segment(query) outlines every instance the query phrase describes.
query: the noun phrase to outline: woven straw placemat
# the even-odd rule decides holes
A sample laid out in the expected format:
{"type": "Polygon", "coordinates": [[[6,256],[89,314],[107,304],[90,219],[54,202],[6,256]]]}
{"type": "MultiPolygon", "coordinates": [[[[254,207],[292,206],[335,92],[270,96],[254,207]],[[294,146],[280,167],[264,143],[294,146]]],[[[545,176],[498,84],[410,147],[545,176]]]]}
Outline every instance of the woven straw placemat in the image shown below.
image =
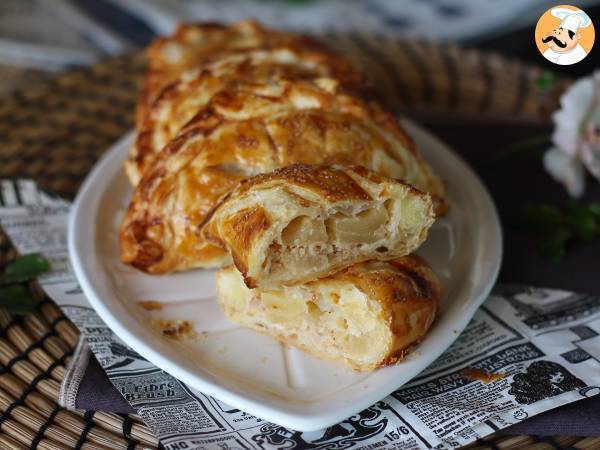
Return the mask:
{"type": "MultiPolygon", "coordinates": [[[[33,178],[43,189],[73,199],[80,184],[100,155],[116,140],[132,127],[137,86],[144,67],[144,58],[140,53],[110,60],[86,69],[72,71],[27,87],[0,100],[0,178],[33,178]]],[[[30,286],[40,300],[36,313],[21,317],[14,317],[0,309],[0,449],[33,448],[59,450],[74,448],[96,449],[155,448],[159,445],[152,433],[137,417],[97,411],[67,411],[57,405],[59,386],[80,333],[51,300],[45,297],[36,284],[30,286]]],[[[390,103],[410,112],[470,117],[491,116],[530,121],[545,120],[548,96],[540,96],[536,81],[540,73],[539,69],[502,58],[452,46],[420,42],[383,40],[375,37],[327,35],[327,42],[348,55],[369,74],[390,103]]],[[[540,438],[527,436],[509,437],[491,437],[469,447],[480,449],[600,449],[600,439],[567,437],[540,438]]],[[[15,252],[0,230],[0,267],[15,257],[15,252]]]]}

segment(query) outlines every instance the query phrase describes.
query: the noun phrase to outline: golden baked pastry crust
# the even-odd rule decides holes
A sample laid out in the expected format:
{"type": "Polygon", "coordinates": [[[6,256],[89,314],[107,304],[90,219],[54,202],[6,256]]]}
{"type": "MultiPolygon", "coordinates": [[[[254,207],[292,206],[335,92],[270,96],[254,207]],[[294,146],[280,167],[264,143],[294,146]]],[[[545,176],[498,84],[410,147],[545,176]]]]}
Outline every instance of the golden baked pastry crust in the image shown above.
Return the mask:
{"type": "Polygon", "coordinates": [[[207,242],[199,233],[199,227],[220,197],[230,191],[240,181],[251,176],[295,163],[361,165],[380,174],[402,180],[432,195],[437,213],[445,209],[445,190],[443,184],[416,151],[414,145],[393,116],[375,103],[366,101],[348,92],[333,78],[300,79],[302,80],[273,79],[266,82],[246,81],[215,94],[210,101],[155,158],[134,191],[132,200],[121,227],[120,238],[122,260],[149,273],[166,273],[198,267],[219,267],[230,260],[226,252],[207,242]]]}
{"type": "Polygon", "coordinates": [[[236,82],[250,80],[261,82],[276,78],[293,79],[307,79],[332,76],[348,89],[360,91],[366,96],[370,95],[363,77],[355,71],[347,60],[329,53],[295,46],[275,46],[271,48],[254,48],[235,50],[210,57],[199,69],[184,73],[181,77],[164,87],[150,106],[139,124],[136,141],[125,164],[126,172],[132,185],[136,185],[153,158],[198,112],[202,110],[215,94],[232,88],[236,82]]]}
{"type": "Polygon", "coordinates": [[[306,282],[326,276],[344,267],[366,260],[391,260],[411,253],[424,241],[435,217],[430,196],[396,180],[380,176],[360,166],[350,167],[296,164],[243,180],[238,187],[223,198],[210,214],[202,234],[207,240],[225,248],[230,252],[237,268],[243,275],[246,285],[251,288],[272,289],[279,286],[306,282]]]}
{"type": "Polygon", "coordinates": [[[214,58],[221,54],[235,50],[260,47],[269,48],[275,46],[288,46],[309,49],[319,50],[323,47],[315,41],[305,36],[265,29],[251,19],[227,25],[212,23],[180,24],[172,35],[158,38],[151,43],[146,51],[148,62],[145,78],[138,99],[138,105],[136,114],[138,126],[142,123],[148,108],[166,86],[180,78],[182,74],[190,70],[196,69],[209,59],[214,58]]]}
{"type": "Polygon", "coordinates": [[[351,266],[328,277],[301,285],[283,287],[279,290],[268,291],[247,288],[240,273],[232,266],[220,270],[217,275],[217,299],[221,308],[227,317],[234,322],[278,339],[319,358],[343,362],[357,370],[366,371],[400,362],[411,348],[423,339],[435,318],[441,295],[441,289],[438,279],[425,261],[417,256],[411,255],[391,261],[368,261],[351,266]]]}

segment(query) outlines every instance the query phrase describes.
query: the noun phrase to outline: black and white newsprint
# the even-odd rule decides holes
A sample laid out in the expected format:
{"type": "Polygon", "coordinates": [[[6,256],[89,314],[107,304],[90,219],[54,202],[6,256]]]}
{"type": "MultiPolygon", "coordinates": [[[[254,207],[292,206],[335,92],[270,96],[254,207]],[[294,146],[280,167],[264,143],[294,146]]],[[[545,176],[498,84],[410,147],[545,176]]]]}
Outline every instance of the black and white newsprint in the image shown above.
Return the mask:
{"type": "Polygon", "coordinates": [[[466,444],[546,410],[600,393],[600,297],[562,291],[519,286],[499,286],[479,310],[469,325],[450,348],[431,366],[402,388],[363,411],[332,427],[318,432],[298,432],[260,420],[190,388],[145,360],[119,340],[93,310],[79,288],[68,262],[66,233],[69,203],[40,192],[30,180],[1,181],[0,223],[21,253],[42,252],[51,262],[53,271],[40,280],[48,295],[57,302],[79,329],[114,385],[156,434],[166,449],[390,449],[451,449],[466,444]]]}

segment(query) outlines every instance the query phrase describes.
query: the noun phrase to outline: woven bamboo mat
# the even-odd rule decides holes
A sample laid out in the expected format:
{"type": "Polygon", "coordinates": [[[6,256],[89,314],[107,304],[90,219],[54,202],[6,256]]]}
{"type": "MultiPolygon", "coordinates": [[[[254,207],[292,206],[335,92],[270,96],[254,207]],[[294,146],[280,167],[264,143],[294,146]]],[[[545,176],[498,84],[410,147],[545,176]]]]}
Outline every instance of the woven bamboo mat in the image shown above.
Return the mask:
{"type": "Polygon", "coordinates": [[[24,88],[47,79],[52,76],[52,74],[36,69],[19,67],[0,64],[0,97],[2,97],[17,89],[24,88]]]}
{"type": "MultiPolygon", "coordinates": [[[[133,111],[138,81],[145,65],[141,53],[110,60],[86,69],[73,71],[33,84],[0,100],[0,178],[33,178],[42,188],[68,198],[73,198],[80,184],[99,156],[116,140],[133,126],[133,111]]],[[[152,433],[137,417],[104,412],[66,411],[57,405],[59,387],[78,338],[78,332],[54,303],[32,283],[31,288],[40,301],[36,313],[21,317],[14,317],[0,309],[0,449],[33,448],[59,450],[74,448],[96,449],[155,448],[159,445],[152,433]]],[[[466,117],[492,116],[529,121],[545,120],[549,97],[536,90],[539,69],[495,56],[462,50],[454,46],[417,42],[386,41],[373,37],[328,35],[327,43],[346,53],[373,78],[375,85],[393,105],[412,112],[466,117]]],[[[527,436],[509,437],[491,437],[469,447],[473,449],[600,449],[600,439],[565,437],[540,438],[527,436]]],[[[0,267],[15,257],[15,252],[0,230],[0,267]]]]}

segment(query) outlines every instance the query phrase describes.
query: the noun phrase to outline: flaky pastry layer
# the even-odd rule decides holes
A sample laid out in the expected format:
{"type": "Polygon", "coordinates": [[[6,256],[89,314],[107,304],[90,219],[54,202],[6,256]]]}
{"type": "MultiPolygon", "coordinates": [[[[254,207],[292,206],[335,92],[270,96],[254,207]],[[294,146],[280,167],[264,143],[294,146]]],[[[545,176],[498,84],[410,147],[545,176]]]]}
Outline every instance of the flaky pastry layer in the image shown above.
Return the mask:
{"type": "Polygon", "coordinates": [[[237,269],[241,272],[248,287],[270,289],[286,284],[302,283],[326,276],[344,267],[366,260],[392,260],[413,252],[425,239],[435,217],[430,196],[396,180],[378,175],[359,166],[354,167],[328,166],[296,164],[245,180],[218,204],[204,228],[203,233],[208,240],[222,246],[230,252],[237,269]]]}
{"type": "Polygon", "coordinates": [[[197,69],[207,62],[221,55],[234,51],[261,47],[266,48],[277,46],[288,46],[296,48],[321,50],[323,47],[315,41],[302,35],[277,31],[264,28],[254,21],[250,20],[246,20],[227,25],[215,23],[200,23],[180,24],[172,35],[160,37],[153,40],[146,51],[148,62],[145,78],[139,96],[136,114],[138,126],[145,116],[149,107],[160,94],[164,88],[177,80],[186,72],[197,69]]]}
{"type": "Polygon", "coordinates": [[[125,163],[126,173],[132,185],[136,185],[156,154],[161,151],[164,147],[217,93],[231,89],[237,83],[249,80],[264,82],[274,78],[295,79],[306,79],[332,76],[348,88],[358,91],[367,91],[366,85],[363,79],[344,58],[331,54],[323,49],[317,51],[312,47],[288,44],[275,45],[243,48],[236,48],[214,55],[197,68],[180,74],[179,78],[166,85],[146,109],[138,124],[136,140],[125,163]]]}

